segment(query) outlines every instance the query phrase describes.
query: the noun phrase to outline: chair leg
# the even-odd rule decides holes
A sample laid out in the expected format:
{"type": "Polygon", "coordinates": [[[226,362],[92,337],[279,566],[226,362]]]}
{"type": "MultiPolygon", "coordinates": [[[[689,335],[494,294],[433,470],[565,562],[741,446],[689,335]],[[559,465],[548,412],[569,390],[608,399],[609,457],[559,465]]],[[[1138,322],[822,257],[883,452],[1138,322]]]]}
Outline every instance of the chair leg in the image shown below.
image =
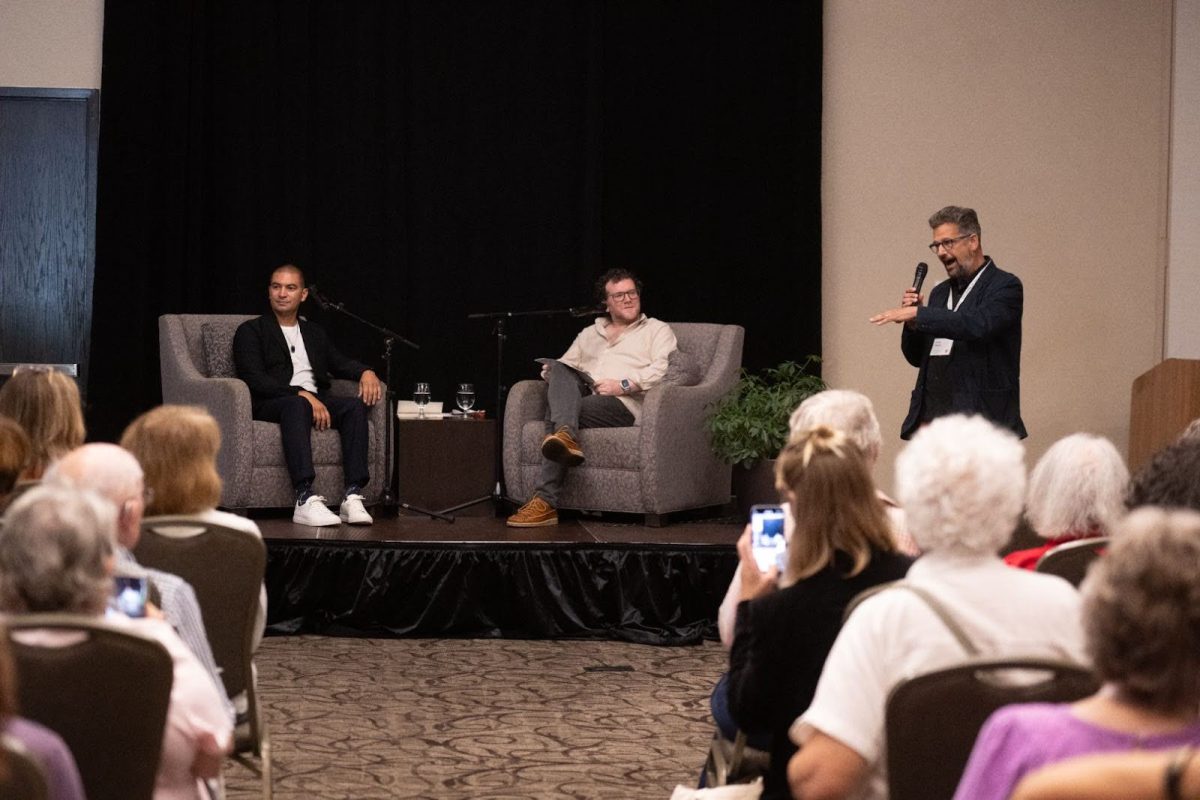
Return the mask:
{"type": "Polygon", "coordinates": [[[664,527],[667,524],[668,518],[666,514],[644,514],[644,523],[647,527],[658,528],[664,527]]]}

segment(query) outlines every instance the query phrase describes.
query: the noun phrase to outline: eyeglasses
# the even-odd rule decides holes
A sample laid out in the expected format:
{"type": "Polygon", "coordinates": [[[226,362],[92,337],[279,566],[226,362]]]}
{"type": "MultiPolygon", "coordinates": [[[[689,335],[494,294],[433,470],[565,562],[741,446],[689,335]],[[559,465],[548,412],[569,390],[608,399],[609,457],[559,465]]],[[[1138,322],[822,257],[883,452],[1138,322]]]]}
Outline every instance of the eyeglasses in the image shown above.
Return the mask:
{"type": "Polygon", "coordinates": [[[608,299],[616,301],[622,300],[627,298],[630,299],[634,299],[638,297],[638,293],[637,290],[630,290],[621,292],[611,293],[607,295],[608,299]]]}
{"type": "Polygon", "coordinates": [[[929,249],[936,255],[940,247],[948,250],[952,245],[973,235],[973,232],[959,236],[940,240],[933,242],[928,245],[929,249]]]}

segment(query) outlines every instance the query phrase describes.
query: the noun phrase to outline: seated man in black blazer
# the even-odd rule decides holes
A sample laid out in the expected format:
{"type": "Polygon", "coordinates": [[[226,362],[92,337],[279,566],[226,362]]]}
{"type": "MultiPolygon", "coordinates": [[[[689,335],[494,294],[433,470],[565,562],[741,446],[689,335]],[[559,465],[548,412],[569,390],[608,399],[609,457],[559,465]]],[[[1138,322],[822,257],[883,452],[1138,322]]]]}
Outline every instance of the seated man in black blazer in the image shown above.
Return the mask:
{"type": "Polygon", "coordinates": [[[272,312],[244,323],[236,330],[233,346],[237,375],[250,386],[253,419],[280,423],[285,460],[296,494],[293,522],[314,526],[338,525],[341,520],[351,524],[370,524],[374,521],[364,507],[362,489],[369,481],[367,407],[381,401],[382,385],[374,371],[340,354],[320,327],[298,317],[299,305],[309,296],[302,270],[288,263],[273,271],[268,289],[272,312]],[[325,498],[312,492],[314,476],[310,432],[332,427],[341,434],[345,488],[340,507],[340,519],[327,508],[325,498]],[[358,397],[341,397],[328,394],[331,376],[359,381],[358,397]]]}

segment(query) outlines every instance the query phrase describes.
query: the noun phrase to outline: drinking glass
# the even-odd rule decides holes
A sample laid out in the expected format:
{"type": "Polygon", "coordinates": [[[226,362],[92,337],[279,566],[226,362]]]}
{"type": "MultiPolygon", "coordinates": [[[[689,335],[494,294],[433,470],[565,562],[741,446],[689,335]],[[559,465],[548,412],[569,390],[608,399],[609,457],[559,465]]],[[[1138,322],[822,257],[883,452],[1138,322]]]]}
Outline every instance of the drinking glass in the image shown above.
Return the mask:
{"type": "Polygon", "coordinates": [[[414,402],[419,406],[419,416],[425,416],[425,409],[430,400],[430,391],[429,384],[425,382],[418,382],[415,386],[413,397],[414,402]]]}
{"type": "Polygon", "coordinates": [[[456,403],[458,407],[465,415],[473,406],[475,402],[475,392],[473,384],[469,383],[461,383],[457,385],[456,399],[456,403]]]}

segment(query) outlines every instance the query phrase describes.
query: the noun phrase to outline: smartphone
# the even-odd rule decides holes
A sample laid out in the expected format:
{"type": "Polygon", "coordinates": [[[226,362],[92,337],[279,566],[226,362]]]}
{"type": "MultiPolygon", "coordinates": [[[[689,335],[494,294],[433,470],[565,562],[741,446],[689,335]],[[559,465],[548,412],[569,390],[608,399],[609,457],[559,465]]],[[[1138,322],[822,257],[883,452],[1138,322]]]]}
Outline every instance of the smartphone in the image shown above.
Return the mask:
{"type": "Polygon", "coordinates": [[[772,566],[777,566],[781,572],[785,565],[787,544],[784,533],[784,511],[780,505],[754,505],[751,510],[751,541],[753,554],[759,569],[765,572],[772,566]]]}
{"type": "Polygon", "coordinates": [[[113,599],[112,603],[117,611],[131,618],[142,618],[146,616],[146,606],[148,594],[147,578],[143,577],[135,577],[115,576],[114,580],[113,599]]]}

